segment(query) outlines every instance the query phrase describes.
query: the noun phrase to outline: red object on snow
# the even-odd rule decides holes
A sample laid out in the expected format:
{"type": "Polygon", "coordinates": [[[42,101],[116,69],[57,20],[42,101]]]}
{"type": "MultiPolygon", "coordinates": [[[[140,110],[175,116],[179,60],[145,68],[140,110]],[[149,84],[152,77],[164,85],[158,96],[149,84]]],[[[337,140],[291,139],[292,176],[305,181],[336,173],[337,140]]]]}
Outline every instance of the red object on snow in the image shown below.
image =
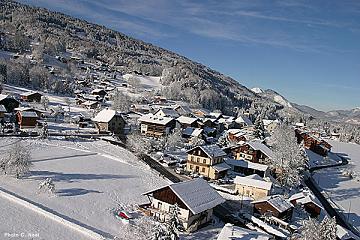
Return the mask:
{"type": "Polygon", "coordinates": [[[132,219],[131,215],[128,213],[124,211],[119,211],[118,214],[119,217],[123,219],[128,220],[132,219]]]}

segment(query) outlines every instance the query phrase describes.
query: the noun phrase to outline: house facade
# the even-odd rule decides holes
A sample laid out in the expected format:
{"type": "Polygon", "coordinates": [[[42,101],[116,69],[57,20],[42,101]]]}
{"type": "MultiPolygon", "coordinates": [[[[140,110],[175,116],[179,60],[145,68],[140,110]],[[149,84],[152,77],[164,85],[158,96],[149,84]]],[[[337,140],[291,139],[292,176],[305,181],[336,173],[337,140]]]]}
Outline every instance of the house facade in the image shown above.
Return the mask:
{"type": "Polygon", "coordinates": [[[231,167],[224,162],[224,158],[226,154],[217,144],[209,145],[199,146],[192,149],[187,152],[188,156],[187,157],[186,171],[197,173],[207,178],[212,179],[217,179],[221,178],[225,176],[227,172],[231,167]]]}
{"type": "Polygon", "coordinates": [[[261,141],[257,140],[253,140],[246,143],[232,147],[231,152],[235,159],[240,160],[240,159],[244,159],[244,160],[256,163],[267,164],[268,160],[274,157],[273,154],[272,150],[268,148],[265,144],[261,143],[261,141]]]}
{"type": "Polygon", "coordinates": [[[32,102],[40,102],[43,95],[37,92],[28,92],[21,94],[21,98],[23,101],[32,102]]]}
{"type": "Polygon", "coordinates": [[[256,174],[254,174],[249,176],[243,177],[237,176],[234,180],[235,185],[235,189],[239,195],[250,197],[256,200],[263,198],[269,195],[271,190],[272,184],[271,182],[267,182],[259,176],[256,174]]]}
{"type": "Polygon", "coordinates": [[[142,115],[138,120],[140,124],[140,129],[141,133],[148,136],[159,137],[165,136],[169,134],[171,130],[175,128],[175,121],[173,118],[163,117],[159,117],[152,114],[142,115]]]}
{"type": "Polygon", "coordinates": [[[97,129],[99,133],[107,133],[109,132],[117,134],[121,134],[124,132],[124,128],[126,123],[122,115],[114,110],[109,109],[105,109],[101,111],[100,111],[93,120],[97,129]]]}
{"type": "Polygon", "coordinates": [[[19,125],[21,129],[26,128],[35,128],[37,124],[37,122],[39,118],[36,112],[28,111],[18,111],[16,115],[17,122],[19,125]]]}
{"type": "Polygon", "coordinates": [[[151,203],[150,208],[150,215],[160,221],[166,221],[174,206],[177,205],[179,212],[179,218],[184,228],[188,231],[195,231],[203,225],[211,221],[213,213],[213,208],[226,201],[204,180],[202,179],[197,179],[184,182],[176,183],[142,194],[148,196],[151,203]]]}
{"type": "Polygon", "coordinates": [[[269,214],[273,216],[284,220],[288,220],[291,219],[293,210],[293,205],[282,197],[281,195],[272,195],[252,202],[252,203],[254,207],[254,212],[262,215],[269,214]]]}

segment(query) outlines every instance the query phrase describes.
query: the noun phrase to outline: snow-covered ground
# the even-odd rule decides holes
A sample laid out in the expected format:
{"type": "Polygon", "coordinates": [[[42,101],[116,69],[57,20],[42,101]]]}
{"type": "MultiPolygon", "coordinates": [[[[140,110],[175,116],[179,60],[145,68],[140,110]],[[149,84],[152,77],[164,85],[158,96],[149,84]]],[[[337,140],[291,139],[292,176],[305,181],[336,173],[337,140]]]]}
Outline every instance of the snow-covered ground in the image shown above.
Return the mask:
{"type": "MultiPolygon", "coordinates": [[[[125,207],[148,202],[147,198],[140,194],[168,183],[145,164],[136,159],[134,155],[124,149],[102,141],[87,140],[72,142],[54,138],[50,140],[23,140],[24,144],[31,148],[33,165],[30,175],[23,179],[18,180],[7,176],[0,176],[0,183],[1,187],[20,196],[30,200],[97,230],[116,236],[121,236],[126,227],[112,216],[111,210],[119,205],[125,207]],[[37,193],[38,183],[48,177],[51,177],[56,185],[57,196],[53,197],[37,193]]],[[[0,153],[4,153],[18,139],[4,138],[0,140],[0,153]]],[[[43,237],[49,240],[52,233],[45,231],[43,237]]],[[[27,228],[18,222],[19,228],[27,228]]]]}
{"type": "Polygon", "coordinates": [[[330,151],[327,157],[320,156],[322,155],[317,154],[310,150],[306,149],[306,153],[309,159],[309,164],[310,168],[317,167],[327,166],[331,166],[336,165],[342,163],[342,161],[340,157],[335,153],[330,151]]]}
{"type": "Polygon", "coordinates": [[[146,88],[157,88],[161,86],[160,81],[160,77],[147,76],[143,76],[132,74],[127,74],[123,75],[123,78],[127,80],[132,77],[137,78],[140,82],[141,87],[146,88]]]}
{"type": "Polygon", "coordinates": [[[0,239],[27,239],[50,240],[76,239],[83,240],[88,239],[80,233],[70,229],[65,226],[43,216],[31,210],[25,208],[7,199],[0,197],[0,239]]]}
{"type": "Polygon", "coordinates": [[[330,140],[329,143],[333,145],[332,151],[348,159],[349,164],[344,166],[328,168],[314,172],[314,180],[319,183],[320,187],[325,190],[330,197],[338,206],[345,216],[353,226],[360,230],[360,159],[360,145],[349,143],[344,143],[330,140]],[[355,175],[352,179],[343,173],[350,170],[354,171],[355,175]]]}

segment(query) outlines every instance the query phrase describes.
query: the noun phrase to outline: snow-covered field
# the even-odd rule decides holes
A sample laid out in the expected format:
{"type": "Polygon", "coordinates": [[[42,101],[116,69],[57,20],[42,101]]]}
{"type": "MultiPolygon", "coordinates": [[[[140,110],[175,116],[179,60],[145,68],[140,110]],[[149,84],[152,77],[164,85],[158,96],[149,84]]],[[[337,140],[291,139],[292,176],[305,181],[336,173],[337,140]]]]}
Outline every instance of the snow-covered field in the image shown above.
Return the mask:
{"type": "Polygon", "coordinates": [[[27,239],[50,240],[77,239],[81,240],[85,240],[87,238],[79,233],[68,228],[67,227],[45,217],[31,210],[25,208],[15,203],[4,198],[0,197],[0,239],[27,239]]]}
{"type": "MultiPolygon", "coordinates": [[[[43,140],[29,140],[22,140],[25,145],[31,148],[33,166],[30,175],[19,180],[6,176],[0,176],[0,183],[1,187],[20,196],[42,205],[58,213],[101,232],[115,236],[121,236],[125,226],[112,216],[111,210],[119,205],[125,207],[148,202],[148,199],[140,194],[168,183],[146,165],[135,158],[131,153],[124,149],[105,142],[88,140],[72,142],[59,139],[43,140]],[[56,186],[57,196],[50,196],[45,193],[37,193],[38,183],[48,177],[52,178],[56,186]]],[[[4,153],[18,139],[4,138],[0,140],[0,153],[4,153]]],[[[52,228],[40,230],[44,239],[53,239],[51,229],[52,228]]],[[[27,229],[29,223],[14,219],[17,229],[27,229]]],[[[24,209],[24,214],[30,218],[34,214],[24,209]]],[[[55,231],[67,227],[54,225],[55,231]]],[[[12,205],[18,212],[23,210],[16,205],[12,205]]],[[[0,230],[6,232],[8,227],[4,226],[0,230]]],[[[16,217],[11,215],[7,217],[16,217]]]]}
{"type": "Polygon", "coordinates": [[[360,145],[349,143],[344,143],[330,140],[329,143],[333,145],[332,151],[341,155],[349,159],[349,164],[344,166],[328,168],[314,172],[314,180],[319,183],[320,187],[323,188],[333,201],[337,204],[351,224],[359,230],[360,230],[360,145]],[[344,175],[344,171],[348,171],[351,170],[355,172],[354,179],[344,175]]]}

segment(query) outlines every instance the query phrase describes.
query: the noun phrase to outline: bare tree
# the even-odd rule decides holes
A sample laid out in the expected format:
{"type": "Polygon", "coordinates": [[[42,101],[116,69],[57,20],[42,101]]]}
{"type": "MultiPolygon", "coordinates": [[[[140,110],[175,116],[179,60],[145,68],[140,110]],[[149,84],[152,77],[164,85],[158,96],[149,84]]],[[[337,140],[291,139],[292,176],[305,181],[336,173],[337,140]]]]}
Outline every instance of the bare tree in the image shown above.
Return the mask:
{"type": "Polygon", "coordinates": [[[121,112],[125,112],[129,111],[131,104],[131,100],[129,96],[128,95],[121,92],[117,90],[116,90],[112,98],[113,103],[112,108],[117,111],[121,112]]]}
{"type": "Polygon", "coordinates": [[[27,173],[28,173],[32,164],[30,161],[31,158],[30,151],[27,147],[23,145],[19,142],[17,142],[6,152],[6,156],[1,159],[0,165],[2,170],[3,170],[4,174],[14,175],[16,178],[20,178],[27,173]]]}
{"type": "Polygon", "coordinates": [[[301,228],[301,236],[296,239],[307,240],[336,240],[337,236],[336,234],[337,228],[336,222],[335,218],[330,218],[327,216],[320,222],[316,221],[318,220],[313,219],[305,220],[301,228]]]}
{"type": "Polygon", "coordinates": [[[47,96],[42,96],[41,99],[41,101],[40,101],[45,111],[47,110],[49,102],[49,100],[47,96]]]}
{"type": "Polygon", "coordinates": [[[150,141],[149,141],[137,132],[133,132],[127,136],[127,140],[126,141],[127,146],[135,155],[140,156],[140,155],[148,153],[152,147],[150,141]]]}
{"type": "Polygon", "coordinates": [[[171,134],[167,136],[166,141],[166,147],[169,149],[173,149],[177,147],[182,147],[184,143],[183,140],[182,136],[182,132],[181,129],[175,129],[171,134]]]}
{"type": "Polygon", "coordinates": [[[52,179],[53,178],[46,178],[46,179],[39,183],[39,188],[38,186],[39,192],[46,192],[51,195],[54,195],[56,190],[55,189],[55,185],[52,179]]]}

